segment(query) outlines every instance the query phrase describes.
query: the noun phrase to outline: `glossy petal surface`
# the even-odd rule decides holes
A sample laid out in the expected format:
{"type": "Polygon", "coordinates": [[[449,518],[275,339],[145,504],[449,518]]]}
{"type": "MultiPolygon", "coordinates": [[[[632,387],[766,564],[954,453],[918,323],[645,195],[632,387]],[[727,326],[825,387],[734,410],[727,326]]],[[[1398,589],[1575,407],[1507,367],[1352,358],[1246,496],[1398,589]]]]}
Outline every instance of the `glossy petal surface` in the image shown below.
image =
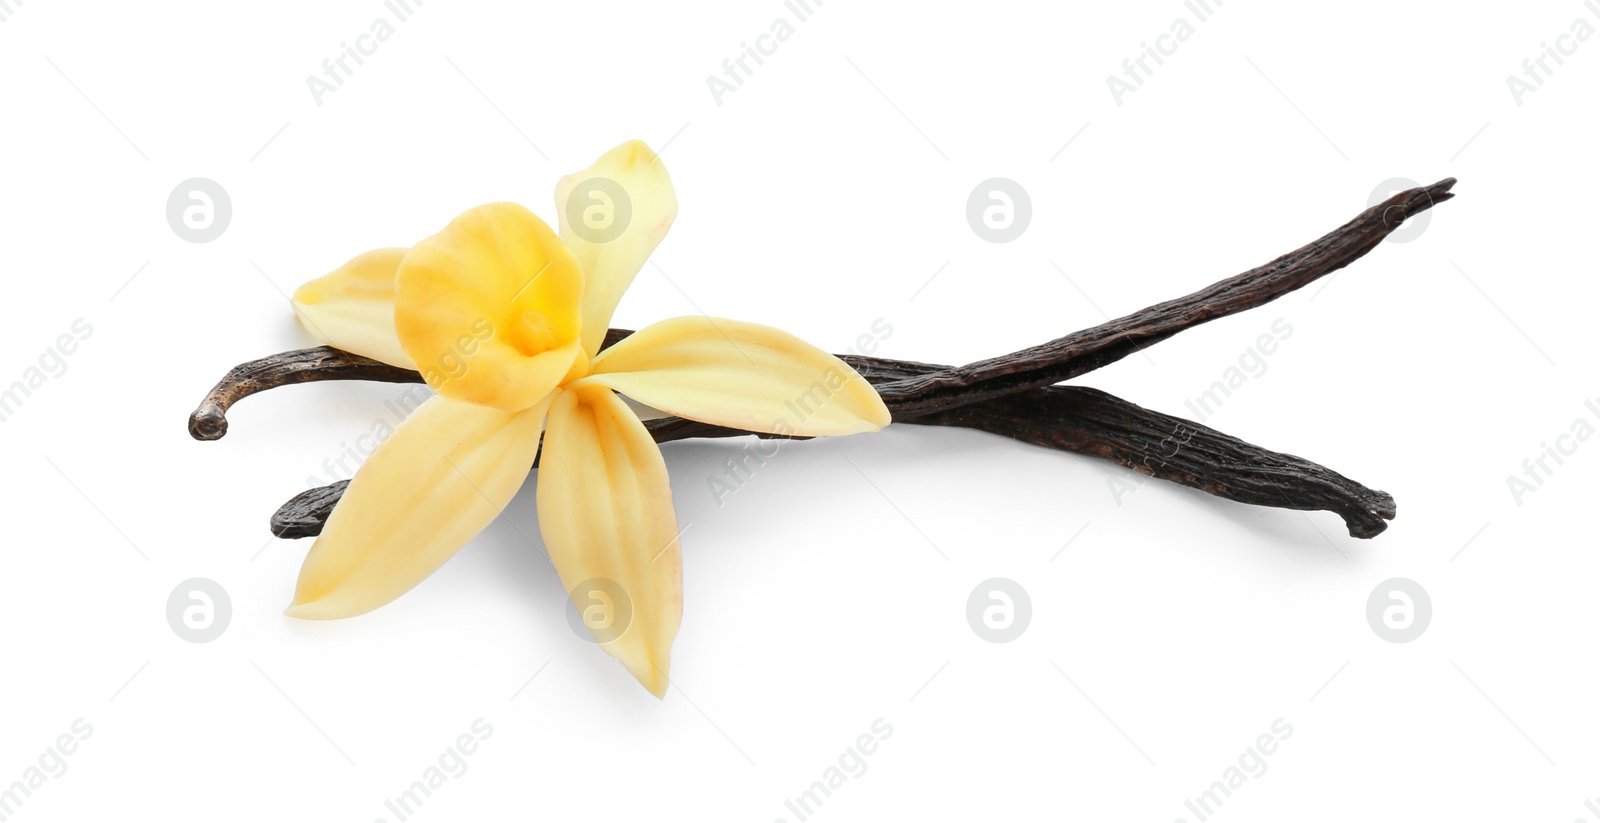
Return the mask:
{"type": "Polygon", "coordinates": [[[509,410],[526,409],[543,399],[567,374],[582,353],[578,330],[584,278],[577,262],[543,221],[521,206],[504,203],[473,208],[456,219],[445,230],[419,243],[401,261],[396,283],[395,326],[405,351],[432,389],[452,399],[509,410]]]}
{"type": "Polygon", "coordinates": [[[301,571],[294,601],[286,613],[293,617],[324,619],[359,615],[390,602],[426,578],[497,517],[525,481],[537,452],[547,403],[516,413],[433,397],[424,403],[361,466],[308,554],[301,571]]]}
{"type": "Polygon", "coordinates": [[[303,326],[317,339],[330,346],[404,368],[412,368],[412,362],[402,347],[394,325],[395,279],[401,260],[408,250],[400,248],[386,248],[362,254],[330,273],[302,285],[293,295],[291,303],[303,326]]]}
{"type": "Polygon", "coordinates": [[[653,439],[623,401],[602,385],[562,390],[552,403],[540,464],[537,495],[541,533],[562,582],[597,641],[657,697],[664,696],[668,683],[671,647],[681,621],[682,601],[679,535],[665,464],[653,439]]]}
{"type": "Polygon", "coordinates": [[[643,142],[634,140],[610,150],[587,169],[560,179],[555,192],[562,240],[573,253],[585,273],[586,285],[583,313],[583,337],[588,355],[597,353],[618,302],[675,220],[678,206],[672,183],[660,158],[643,142]]]}
{"type": "Polygon", "coordinates": [[[582,384],[601,383],[639,403],[679,416],[748,431],[803,436],[841,435],[879,430],[890,422],[890,414],[875,390],[842,360],[785,332],[758,324],[688,315],[647,326],[598,355],[582,384]]]}

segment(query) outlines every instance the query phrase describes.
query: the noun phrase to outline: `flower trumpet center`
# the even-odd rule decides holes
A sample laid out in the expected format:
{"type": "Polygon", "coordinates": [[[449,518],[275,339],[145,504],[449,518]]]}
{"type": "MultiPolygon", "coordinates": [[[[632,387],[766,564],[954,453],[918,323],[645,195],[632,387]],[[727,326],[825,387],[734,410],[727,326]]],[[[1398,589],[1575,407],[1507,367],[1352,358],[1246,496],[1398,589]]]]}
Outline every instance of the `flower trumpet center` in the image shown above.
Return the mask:
{"type": "Polygon", "coordinates": [[[514,412],[533,407],[561,383],[583,353],[580,336],[583,275],[580,266],[553,231],[529,211],[513,204],[491,204],[464,213],[438,234],[423,241],[405,254],[395,275],[394,327],[403,349],[436,392],[456,400],[514,412]]]}
{"type": "Polygon", "coordinates": [[[512,347],[525,356],[531,357],[557,348],[559,344],[557,331],[554,324],[548,316],[538,311],[523,311],[516,319],[508,335],[508,341],[512,347]]]}

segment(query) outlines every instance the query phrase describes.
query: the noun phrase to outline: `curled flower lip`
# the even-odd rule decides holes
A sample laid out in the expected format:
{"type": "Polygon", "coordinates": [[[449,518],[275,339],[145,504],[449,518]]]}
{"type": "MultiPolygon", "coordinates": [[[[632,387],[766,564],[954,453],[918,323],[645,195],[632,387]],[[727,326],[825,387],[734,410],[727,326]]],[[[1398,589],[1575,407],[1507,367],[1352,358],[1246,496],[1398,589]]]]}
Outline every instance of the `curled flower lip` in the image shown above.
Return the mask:
{"type": "Polygon", "coordinates": [[[625,625],[584,617],[597,642],[658,698],[665,694],[682,608],[680,535],[663,458],[634,406],[659,409],[683,418],[770,434],[821,436],[877,431],[891,418],[878,393],[842,360],[777,329],[736,321],[684,316],[648,326],[602,354],[599,350],[617,303],[677,216],[676,195],[659,157],[641,142],[631,140],[557,183],[558,232],[522,206],[499,202],[470,210],[413,248],[371,251],[297,290],[292,302],[307,330],[330,346],[421,372],[435,392],[358,470],[306,559],[288,615],[311,619],[349,617],[383,606],[424,580],[509,506],[542,447],[537,503],[541,531],[553,565],[575,602],[597,580],[629,605],[625,625]],[[818,406],[796,424],[789,405],[795,396],[816,399],[818,406]]]}

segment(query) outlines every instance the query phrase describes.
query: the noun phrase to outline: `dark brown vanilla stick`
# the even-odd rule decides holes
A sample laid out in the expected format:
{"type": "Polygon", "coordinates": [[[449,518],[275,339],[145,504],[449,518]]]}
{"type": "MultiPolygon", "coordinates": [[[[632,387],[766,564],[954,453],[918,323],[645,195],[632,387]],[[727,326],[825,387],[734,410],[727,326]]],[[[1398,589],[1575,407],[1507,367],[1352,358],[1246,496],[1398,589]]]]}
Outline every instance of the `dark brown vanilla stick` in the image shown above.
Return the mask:
{"type": "MultiPolygon", "coordinates": [[[[1268,450],[1197,423],[1146,409],[1099,390],[1073,386],[1051,386],[897,421],[912,424],[976,429],[1036,445],[1104,459],[1145,474],[1242,503],[1306,511],[1325,510],[1341,515],[1352,537],[1371,538],[1384,531],[1396,514],[1396,502],[1388,493],[1370,489],[1330,469],[1299,457],[1268,450]]],[[[949,367],[844,354],[842,358],[876,386],[949,367]]],[[[731,437],[749,433],[671,416],[646,423],[658,443],[695,437],[731,437]]]]}
{"type": "Polygon", "coordinates": [[[970,427],[1032,444],[1103,458],[1144,474],[1242,503],[1306,511],[1325,510],[1341,515],[1352,537],[1371,538],[1384,531],[1397,512],[1391,495],[1367,488],[1327,468],[1295,456],[1274,452],[1196,423],[1148,410],[1093,388],[1059,386],[1038,389],[1044,396],[1014,395],[918,417],[913,424],[970,427]]]}
{"type": "Polygon", "coordinates": [[[1363,212],[1348,223],[1299,250],[1193,293],[1029,349],[880,386],[879,392],[897,420],[909,420],[924,412],[979,402],[1065,381],[1116,361],[1194,326],[1265,304],[1337,270],[1366,254],[1410,217],[1453,197],[1450,191],[1456,181],[1450,177],[1432,185],[1402,192],[1363,212]]]}
{"type": "MultiPolygon", "coordinates": [[[[1048,387],[1020,396],[989,401],[919,417],[912,424],[972,428],[1030,443],[1107,460],[1148,475],[1242,503],[1307,511],[1326,510],[1342,516],[1352,537],[1371,538],[1382,532],[1396,513],[1394,498],[1302,458],[1270,451],[1201,425],[1142,408],[1098,390],[1082,387],[1048,387]]],[[[271,518],[272,533],[285,539],[316,536],[350,481],[341,481],[304,492],[285,503],[271,518]]],[[[743,436],[749,433],[673,417],[646,422],[657,443],[701,437],[743,436]]]]}
{"type": "MultiPolygon", "coordinates": [[[[1010,355],[961,366],[918,369],[887,381],[872,380],[896,420],[908,421],[920,415],[1061,382],[1094,370],[1194,326],[1267,303],[1339,269],[1368,252],[1409,217],[1451,198],[1454,177],[1431,185],[1402,192],[1365,211],[1345,225],[1297,251],[1196,292],[1010,355]]],[[[323,346],[247,362],[232,369],[190,416],[189,430],[195,439],[214,440],[226,433],[225,411],[238,399],[275,386],[329,379],[422,382],[419,374],[323,346]]],[[[632,332],[612,328],[603,345],[608,347],[632,332]]],[[[874,358],[847,358],[859,370],[876,368],[874,358]]]]}
{"type": "Polygon", "coordinates": [[[221,439],[227,431],[226,413],[235,402],[253,394],[283,385],[330,380],[363,380],[395,383],[424,382],[419,372],[394,366],[325,346],[286,352],[243,363],[230,370],[207,395],[190,416],[188,428],[193,439],[207,441],[221,439]]]}
{"type": "MultiPolygon", "coordinates": [[[[288,351],[236,365],[217,383],[190,415],[188,429],[193,439],[207,441],[223,438],[228,428],[226,414],[233,404],[253,394],[286,385],[332,380],[353,380],[394,383],[425,383],[419,372],[394,366],[327,346],[288,351]]],[[[603,340],[602,348],[610,347],[630,334],[633,330],[611,329],[603,340]]]]}
{"type": "MultiPolygon", "coordinates": [[[[1395,502],[1387,493],[1373,490],[1315,463],[1258,447],[1204,426],[1149,410],[1084,387],[1049,387],[917,417],[905,422],[977,429],[1034,444],[1104,459],[1146,474],[1243,503],[1301,510],[1327,510],[1342,516],[1352,537],[1370,538],[1382,532],[1395,514],[1395,502]]],[[[326,347],[282,354],[235,367],[192,415],[190,430],[200,440],[209,432],[226,432],[226,408],[245,395],[281,385],[319,380],[361,379],[388,382],[421,382],[420,374],[326,347]]],[[[285,538],[316,536],[349,482],[343,481],[302,493],[284,504],[271,518],[272,533],[285,538]]],[[[946,369],[938,365],[847,355],[842,357],[872,384],[879,385],[946,369]]],[[[694,438],[743,436],[751,433],[669,416],[646,423],[657,443],[694,438]]],[[[631,332],[613,328],[603,345],[610,346],[631,332]]]]}

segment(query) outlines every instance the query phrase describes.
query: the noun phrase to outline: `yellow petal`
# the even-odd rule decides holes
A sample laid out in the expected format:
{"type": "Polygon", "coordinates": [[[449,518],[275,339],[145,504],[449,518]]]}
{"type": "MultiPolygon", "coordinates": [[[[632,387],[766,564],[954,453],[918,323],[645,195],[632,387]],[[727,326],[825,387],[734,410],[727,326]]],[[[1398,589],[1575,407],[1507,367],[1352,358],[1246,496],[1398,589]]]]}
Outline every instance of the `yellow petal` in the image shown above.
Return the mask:
{"type": "Polygon", "coordinates": [[[677,202],[672,183],[660,158],[642,142],[634,139],[604,154],[589,168],[560,179],[555,192],[562,240],[578,259],[586,278],[583,314],[583,336],[586,352],[592,357],[598,350],[618,302],[657,245],[663,240],[677,213],[677,202]]]}
{"type": "Polygon", "coordinates": [[[412,368],[412,362],[401,346],[394,324],[395,276],[406,249],[388,248],[365,253],[349,261],[333,272],[303,284],[295,293],[291,302],[304,327],[317,339],[330,346],[404,368],[412,368]]]}
{"type": "Polygon", "coordinates": [[[621,661],[643,686],[660,698],[668,686],[671,646],[681,623],[682,604],[679,535],[664,461],[653,439],[621,399],[602,386],[560,391],[552,404],[540,462],[537,496],[540,528],[557,573],[602,648],[621,661]]]}
{"type": "Polygon", "coordinates": [[[547,402],[521,412],[510,412],[434,397],[419,407],[359,469],[305,560],[288,616],[313,619],[343,618],[362,614],[390,602],[426,578],[497,517],[526,479],[537,451],[547,402]]]}
{"type": "Polygon", "coordinates": [[[665,320],[642,329],[601,353],[593,362],[590,376],[572,385],[598,383],[611,387],[635,401],[685,418],[750,431],[802,436],[840,435],[879,430],[890,423],[890,414],[876,391],[843,361],[783,331],[751,323],[695,316],[665,320]]]}
{"type": "Polygon", "coordinates": [[[522,410],[540,401],[557,386],[582,353],[579,330],[583,275],[577,263],[547,224],[520,205],[504,203],[482,206],[464,213],[439,233],[419,243],[401,260],[396,283],[395,325],[404,350],[431,388],[446,397],[507,410],[522,410]]]}

